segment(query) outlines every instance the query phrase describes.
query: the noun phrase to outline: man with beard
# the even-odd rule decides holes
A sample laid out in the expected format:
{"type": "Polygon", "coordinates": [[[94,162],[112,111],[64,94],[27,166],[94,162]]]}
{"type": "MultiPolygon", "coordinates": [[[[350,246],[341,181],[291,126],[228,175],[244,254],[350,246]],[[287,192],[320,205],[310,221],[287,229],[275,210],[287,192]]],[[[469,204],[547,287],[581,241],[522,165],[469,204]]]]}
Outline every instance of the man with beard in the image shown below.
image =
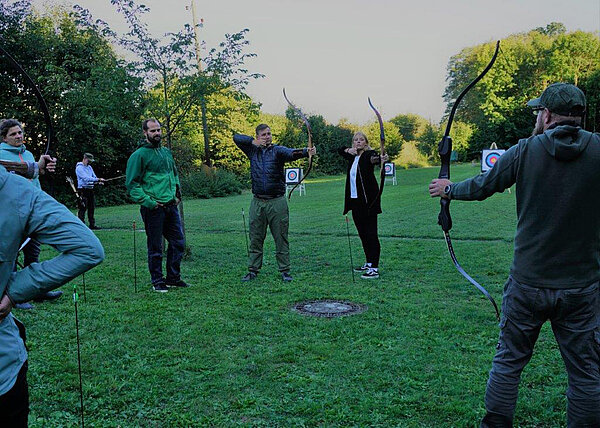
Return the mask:
{"type": "Polygon", "coordinates": [[[600,252],[600,193],[596,184],[600,182],[600,135],[581,130],[581,120],[585,113],[586,99],[582,91],[572,84],[556,83],[548,87],[541,96],[528,102],[537,118],[533,135],[508,149],[487,173],[456,183],[443,179],[434,179],[429,186],[430,196],[462,200],[483,200],[497,192],[501,192],[516,183],[517,215],[518,221],[514,244],[514,256],[509,277],[504,288],[500,337],[490,373],[485,396],[486,414],[481,423],[481,427],[511,427],[518,393],[518,385],[522,371],[530,359],[542,325],[549,319],[568,374],[567,400],[567,422],[569,427],[600,427],[600,252]]]}
{"type": "Polygon", "coordinates": [[[169,287],[188,287],[189,285],[182,280],[180,274],[180,267],[185,245],[180,216],[177,207],[181,199],[180,184],[174,160],[169,149],[161,146],[161,126],[157,119],[145,119],[142,125],[145,140],[141,142],[138,148],[129,158],[126,171],[126,185],[132,199],[141,205],[140,209],[147,236],[148,263],[153,289],[157,292],[167,292],[169,287]],[[163,234],[168,243],[166,269],[166,278],[162,275],[162,240],[163,234]]]}

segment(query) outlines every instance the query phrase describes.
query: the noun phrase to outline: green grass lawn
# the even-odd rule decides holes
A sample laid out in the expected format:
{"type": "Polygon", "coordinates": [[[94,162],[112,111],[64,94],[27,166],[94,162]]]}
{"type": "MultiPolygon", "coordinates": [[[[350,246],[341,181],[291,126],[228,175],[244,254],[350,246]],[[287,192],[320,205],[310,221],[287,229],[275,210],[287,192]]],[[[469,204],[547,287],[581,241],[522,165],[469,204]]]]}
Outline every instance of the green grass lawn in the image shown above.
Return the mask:
{"type": "MultiPolygon", "coordinates": [[[[438,169],[399,170],[397,187],[387,183],[382,198],[383,214],[378,218],[382,251],[379,280],[352,280],[345,223],[342,215],[344,176],[308,180],[306,197],[294,195],[290,203],[290,237],[293,283],[283,284],[277,271],[272,239],[268,234],[265,245],[265,262],[258,279],[250,283],[239,282],[246,271],[246,251],[241,210],[248,212],[250,193],[227,198],[185,201],[185,222],[191,254],[182,265],[183,278],[194,287],[162,294],[150,290],[146,262],[145,233],[137,233],[138,293],[134,293],[132,221],[142,224],[137,205],[97,209],[98,235],[106,251],[106,261],[86,275],[86,303],[78,277],[80,330],[86,427],[177,427],[200,426],[231,427],[346,427],[350,426],[409,427],[475,427],[484,413],[483,394],[499,331],[491,304],[456,271],[450,259],[437,220],[439,202],[428,197],[427,185],[438,169]],[[294,302],[321,298],[350,300],[368,306],[362,314],[334,319],[305,317],[289,310],[294,302]]],[[[71,284],[62,287],[67,296],[53,303],[37,304],[34,311],[16,313],[28,326],[32,427],[77,426],[79,419],[79,396],[74,309],[71,284]]],[[[454,228],[451,233],[459,263],[499,301],[511,261],[515,219],[515,196],[506,192],[483,202],[452,202],[454,228]]],[[[523,427],[555,427],[564,426],[566,375],[550,329],[545,326],[532,361],[523,375],[515,425],[523,427]]],[[[351,223],[352,251],[355,265],[364,263],[360,242],[351,223]]],[[[458,180],[478,173],[477,166],[453,166],[453,179],[458,180]]],[[[43,257],[52,257],[53,250],[45,249],[43,257]]]]}

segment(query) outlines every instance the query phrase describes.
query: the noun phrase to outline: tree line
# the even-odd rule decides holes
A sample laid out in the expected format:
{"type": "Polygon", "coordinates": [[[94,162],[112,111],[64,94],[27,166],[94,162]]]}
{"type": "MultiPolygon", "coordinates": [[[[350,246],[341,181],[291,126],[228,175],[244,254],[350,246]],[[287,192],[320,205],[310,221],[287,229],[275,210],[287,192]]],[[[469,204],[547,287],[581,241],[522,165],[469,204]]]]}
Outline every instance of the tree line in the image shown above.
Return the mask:
{"type": "MultiPolygon", "coordinates": [[[[291,108],[283,115],[265,114],[246,92],[248,82],[265,76],[248,71],[244,61],[256,55],[249,52],[248,29],[224,36],[223,41],[200,58],[196,58],[194,28],[187,24],[179,31],[157,39],[150,34],[144,18],[149,9],[130,0],[111,0],[111,4],[128,22],[129,32],[119,35],[106,23],[93,17],[86,9],[57,7],[45,14],[34,11],[30,0],[0,0],[0,45],[14,56],[40,88],[49,107],[57,135],[50,148],[59,159],[58,172],[44,187],[64,202],[72,201],[64,177],[74,175],[75,164],[85,151],[93,153],[100,160],[95,166],[98,175],[107,178],[123,174],[127,159],[141,139],[140,121],[145,117],[157,117],[163,125],[166,144],[172,149],[188,195],[199,197],[219,196],[238,191],[247,184],[249,166],[246,157],[233,144],[231,136],[234,132],[253,133],[258,122],[270,123],[275,140],[291,147],[304,147],[307,140],[305,127],[291,108]],[[126,51],[126,55],[117,55],[117,48],[126,51]]],[[[469,160],[494,141],[505,149],[530,133],[534,122],[524,103],[540,94],[547,85],[556,81],[573,82],[583,89],[589,101],[585,127],[593,131],[600,127],[599,97],[600,89],[600,42],[597,35],[580,31],[568,32],[562,24],[552,23],[545,27],[510,36],[501,41],[501,51],[495,65],[486,76],[464,99],[457,113],[452,136],[460,160],[469,160]]],[[[433,123],[416,114],[400,114],[385,122],[386,150],[392,159],[400,159],[407,167],[437,162],[437,148],[445,123],[433,123]],[[403,160],[404,153],[414,153],[403,160]]],[[[16,117],[26,125],[27,148],[38,156],[46,146],[43,115],[35,97],[6,59],[0,56],[0,118],[16,117]]],[[[319,152],[313,167],[317,173],[334,174],[344,172],[345,164],[336,153],[337,147],[350,144],[353,133],[359,129],[365,131],[373,148],[379,146],[379,127],[375,119],[364,127],[342,120],[336,124],[328,123],[320,114],[308,117],[319,152]]],[[[449,60],[444,98],[449,111],[456,96],[486,65],[493,53],[494,42],[465,48],[449,60]]],[[[128,201],[122,182],[104,188],[100,195],[101,204],[116,204],[128,201]]]]}

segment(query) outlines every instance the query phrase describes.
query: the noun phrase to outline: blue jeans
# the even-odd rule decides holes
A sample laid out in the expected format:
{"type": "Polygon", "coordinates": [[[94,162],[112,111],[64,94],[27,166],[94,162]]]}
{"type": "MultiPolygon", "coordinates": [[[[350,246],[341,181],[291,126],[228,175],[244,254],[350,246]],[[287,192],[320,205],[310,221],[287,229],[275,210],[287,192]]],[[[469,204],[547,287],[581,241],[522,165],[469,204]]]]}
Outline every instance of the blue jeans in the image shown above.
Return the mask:
{"type": "Polygon", "coordinates": [[[485,396],[485,404],[487,412],[480,427],[511,427],[517,399],[519,382],[522,371],[531,358],[542,325],[549,320],[568,374],[567,401],[567,424],[569,428],[600,427],[600,286],[598,282],[581,288],[565,289],[553,289],[532,287],[519,283],[510,277],[505,286],[502,307],[502,314],[500,337],[490,373],[485,396]]]}
{"type": "Polygon", "coordinates": [[[164,236],[168,243],[166,267],[166,282],[173,283],[180,280],[180,265],[184,253],[185,245],[181,222],[177,206],[175,204],[153,209],[149,209],[142,206],[140,210],[145,227],[147,237],[148,263],[152,284],[164,283],[162,268],[162,237],[164,236]]]}

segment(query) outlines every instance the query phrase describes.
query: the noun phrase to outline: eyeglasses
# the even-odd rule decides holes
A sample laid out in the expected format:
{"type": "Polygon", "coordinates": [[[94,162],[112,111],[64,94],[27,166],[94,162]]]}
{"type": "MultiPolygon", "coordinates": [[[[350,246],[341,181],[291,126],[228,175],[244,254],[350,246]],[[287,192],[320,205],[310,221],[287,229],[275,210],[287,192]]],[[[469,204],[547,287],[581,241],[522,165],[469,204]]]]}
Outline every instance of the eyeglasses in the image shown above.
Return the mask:
{"type": "Polygon", "coordinates": [[[532,110],[532,114],[537,117],[539,113],[545,109],[545,108],[541,107],[543,108],[536,108],[532,110]]]}

